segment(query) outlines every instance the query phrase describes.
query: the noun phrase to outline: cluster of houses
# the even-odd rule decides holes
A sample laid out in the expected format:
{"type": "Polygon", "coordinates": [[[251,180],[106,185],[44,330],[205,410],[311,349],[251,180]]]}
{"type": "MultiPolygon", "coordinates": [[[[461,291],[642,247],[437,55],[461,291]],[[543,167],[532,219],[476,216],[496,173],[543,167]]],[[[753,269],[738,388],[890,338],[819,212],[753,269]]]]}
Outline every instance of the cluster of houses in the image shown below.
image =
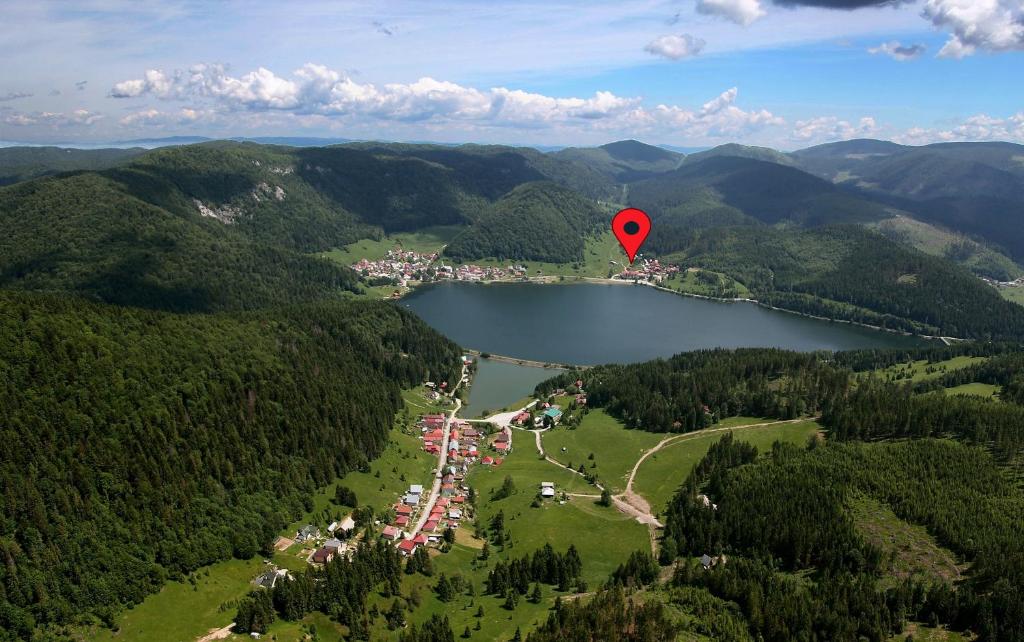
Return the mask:
{"type": "Polygon", "coordinates": [[[487,267],[468,264],[455,266],[438,263],[438,253],[424,254],[396,247],[388,252],[383,259],[375,260],[362,259],[351,265],[352,269],[368,279],[388,279],[398,286],[405,287],[412,281],[423,282],[442,280],[477,281],[525,279],[527,275],[527,269],[521,265],[510,265],[506,267],[487,267]]]}
{"type": "MultiPolygon", "coordinates": [[[[440,496],[432,506],[426,506],[422,501],[422,485],[411,485],[409,490],[394,507],[395,519],[381,530],[381,537],[389,541],[397,542],[398,549],[404,555],[411,555],[421,546],[435,545],[442,540],[444,531],[449,528],[456,529],[464,517],[467,488],[463,486],[447,495],[440,496]],[[412,533],[422,510],[431,510],[419,533],[412,533]]],[[[454,473],[448,469],[442,479],[454,479],[454,473]]],[[[453,481],[443,482],[442,487],[445,483],[454,485],[453,481]]]]}
{"type": "Polygon", "coordinates": [[[307,544],[314,549],[306,560],[313,564],[325,564],[333,560],[335,556],[343,554],[347,555],[354,551],[354,543],[339,538],[346,538],[352,534],[357,526],[351,514],[341,520],[332,522],[327,528],[328,535],[326,540],[318,528],[311,524],[305,526],[297,532],[294,542],[307,544]]]}
{"type": "Polygon", "coordinates": [[[621,273],[613,276],[613,278],[634,281],[647,281],[653,283],[660,283],[672,274],[679,272],[680,268],[675,265],[661,265],[657,259],[641,259],[640,261],[623,269],[621,273]]]}
{"type": "Polygon", "coordinates": [[[437,253],[423,254],[411,251],[405,251],[397,247],[388,252],[383,259],[372,261],[363,259],[352,265],[352,269],[367,278],[383,278],[393,280],[396,284],[404,286],[411,280],[427,280],[428,271],[438,257],[437,253]]]}

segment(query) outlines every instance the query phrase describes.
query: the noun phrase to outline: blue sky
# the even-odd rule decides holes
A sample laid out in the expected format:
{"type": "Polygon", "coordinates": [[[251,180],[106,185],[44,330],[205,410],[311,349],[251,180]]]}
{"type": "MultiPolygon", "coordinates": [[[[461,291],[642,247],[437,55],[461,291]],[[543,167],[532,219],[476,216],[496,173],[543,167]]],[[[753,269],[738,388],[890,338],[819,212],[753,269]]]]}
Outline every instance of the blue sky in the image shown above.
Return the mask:
{"type": "Polygon", "coordinates": [[[85,142],[174,135],[243,136],[282,135],[535,144],[597,144],[625,137],[691,147],[737,142],[791,149],[845,138],[870,136],[917,144],[942,140],[1024,140],[1024,0],[667,0],[480,2],[459,1],[377,2],[322,0],[302,2],[81,0],[74,2],[6,0],[0,34],[0,140],[34,142],[85,142]]]}

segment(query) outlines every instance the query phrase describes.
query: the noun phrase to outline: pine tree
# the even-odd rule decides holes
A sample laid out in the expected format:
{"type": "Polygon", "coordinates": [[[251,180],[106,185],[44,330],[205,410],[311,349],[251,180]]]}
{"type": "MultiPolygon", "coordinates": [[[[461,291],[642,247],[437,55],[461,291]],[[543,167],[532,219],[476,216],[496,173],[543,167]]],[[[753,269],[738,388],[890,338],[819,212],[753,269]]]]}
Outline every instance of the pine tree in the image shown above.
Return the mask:
{"type": "Polygon", "coordinates": [[[535,582],[534,585],[533,590],[529,598],[531,602],[535,604],[539,604],[542,599],[542,595],[541,588],[539,582],[535,582]]]}

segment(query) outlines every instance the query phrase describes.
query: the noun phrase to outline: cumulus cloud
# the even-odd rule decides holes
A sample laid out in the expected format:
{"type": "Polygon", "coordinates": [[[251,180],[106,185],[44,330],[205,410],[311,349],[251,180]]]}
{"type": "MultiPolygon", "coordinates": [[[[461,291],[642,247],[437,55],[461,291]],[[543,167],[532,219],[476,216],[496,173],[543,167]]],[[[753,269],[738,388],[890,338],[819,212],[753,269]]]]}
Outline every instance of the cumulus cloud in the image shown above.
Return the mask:
{"type": "Polygon", "coordinates": [[[0,102],[4,102],[11,101],[23,98],[32,97],[33,95],[32,93],[18,92],[7,92],[9,93],[0,96],[0,102]]]}
{"type": "Polygon", "coordinates": [[[808,141],[823,142],[875,136],[879,130],[875,119],[871,117],[862,117],[856,124],[831,116],[826,116],[797,121],[791,133],[792,138],[799,141],[808,141]]]}
{"type": "Polygon", "coordinates": [[[645,46],[646,52],[672,60],[680,60],[698,55],[703,49],[706,43],[704,40],[688,34],[680,34],[678,35],[662,35],[645,46]]]}
{"type": "Polygon", "coordinates": [[[16,126],[27,126],[40,125],[56,127],[91,125],[102,119],[103,115],[84,109],[79,109],[69,112],[37,112],[31,113],[17,112],[7,115],[2,122],[6,124],[16,126]]]}
{"type": "Polygon", "coordinates": [[[200,110],[187,108],[171,111],[163,111],[151,108],[134,112],[122,117],[119,121],[120,125],[131,126],[137,125],[152,126],[181,125],[191,124],[199,121],[210,122],[216,117],[216,113],[210,110],[200,110]]]}
{"type": "Polygon", "coordinates": [[[995,117],[984,114],[976,114],[947,129],[913,128],[897,137],[898,141],[910,144],[919,144],[944,141],[1009,141],[1024,142],[1024,111],[1005,117],[995,117]]]}
{"type": "MultiPolygon", "coordinates": [[[[185,71],[148,70],[142,77],[115,83],[109,95],[119,98],[150,97],[172,101],[187,101],[198,111],[209,107],[220,114],[284,114],[314,118],[329,118],[332,122],[356,125],[375,121],[407,123],[423,127],[458,125],[471,129],[498,128],[536,129],[550,127],[595,131],[642,132],[704,138],[742,134],[785,123],[781,118],[766,110],[745,111],[736,105],[737,88],[729,89],[696,110],[674,105],[643,106],[641,97],[628,97],[601,90],[588,97],[558,97],[501,87],[481,89],[426,77],[410,83],[375,84],[358,82],[343,72],[308,63],[285,79],[264,68],[235,77],[220,65],[197,65],[185,71]]],[[[162,124],[175,117],[165,112],[145,109],[122,118],[125,125],[162,124]]],[[[211,117],[208,108],[201,117],[211,117]]]]}
{"type": "Polygon", "coordinates": [[[746,26],[766,14],[759,0],[697,0],[696,8],[699,13],[724,18],[741,25],[746,26]]]}
{"type": "Polygon", "coordinates": [[[903,45],[897,41],[892,41],[867,49],[870,54],[884,54],[898,61],[907,61],[915,59],[921,56],[926,50],[926,46],[922,44],[915,44],[903,45]]]}
{"type": "Polygon", "coordinates": [[[960,58],[973,54],[978,50],[999,52],[1024,49],[1024,3],[1019,0],[926,0],[921,14],[938,27],[951,31],[951,35],[939,53],[939,57],[960,58]]]}

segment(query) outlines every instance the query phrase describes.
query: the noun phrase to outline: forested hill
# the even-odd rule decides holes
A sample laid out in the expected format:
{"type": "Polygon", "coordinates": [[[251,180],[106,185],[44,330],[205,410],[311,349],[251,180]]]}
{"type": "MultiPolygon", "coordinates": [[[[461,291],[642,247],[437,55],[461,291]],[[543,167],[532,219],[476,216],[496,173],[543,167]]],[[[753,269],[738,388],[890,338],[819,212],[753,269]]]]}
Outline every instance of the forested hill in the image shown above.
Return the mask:
{"type": "MultiPolygon", "coordinates": [[[[1018,405],[1020,346],[966,344],[922,350],[803,354],[774,350],[706,350],[640,364],[600,366],[586,371],[566,373],[538,386],[538,394],[573,386],[582,375],[587,396],[586,412],[599,407],[636,429],[660,432],[691,432],[734,416],[786,419],[817,417],[826,435],[812,437],[805,448],[778,442],[766,453],[727,432],[690,471],[679,471],[681,485],[663,514],[666,525],[658,553],[660,564],[675,566],[671,585],[710,594],[693,614],[707,627],[728,611],[743,624],[721,639],[883,641],[904,630],[909,620],[971,632],[985,642],[1018,642],[1024,634],[1024,547],[1018,531],[1024,515],[1024,494],[1015,481],[1024,450],[1024,407],[1018,405]],[[854,376],[847,367],[870,370],[919,359],[939,360],[968,355],[989,357],[970,373],[1008,386],[1000,401],[931,392],[913,394],[914,387],[865,373],[854,376]],[[911,575],[901,563],[926,558],[929,539],[910,545],[896,544],[895,533],[912,525],[964,562],[951,579],[931,570],[911,575]],[[734,604],[731,610],[706,608],[714,599],[734,604]],[[693,561],[707,555],[704,569],[693,561]]],[[[633,559],[612,576],[627,587],[649,584],[660,576],[656,563],[633,559]]]]}
{"type": "MultiPolygon", "coordinates": [[[[356,289],[356,275],[348,269],[305,256],[291,248],[258,240],[228,224],[193,213],[174,212],[126,192],[122,182],[98,172],[56,177],[0,188],[0,287],[28,290],[74,292],[97,300],[126,305],[178,311],[211,311],[227,309],[249,309],[337,296],[340,291],[356,289]]],[[[176,194],[174,190],[153,190],[156,195],[176,194]]]]}
{"type": "Polygon", "coordinates": [[[457,377],[458,348],[397,306],[371,302],[324,303],[256,313],[186,316],[93,304],[79,300],[0,291],[0,501],[0,639],[25,639],[33,626],[72,621],[86,611],[107,619],[122,606],[137,603],[170,578],[233,555],[244,559],[269,548],[274,535],[305,511],[315,489],[376,457],[386,443],[403,386],[457,377]]]}
{"type": "Polygon", "coordinates": [[[53,147],[0,147],[0,186],[34,178],[67,171],[104,169],[121,164],[146,151],[141,148],[76,149],[53,147]]]}
{"type": "Polygon", "coordinates": [[[1003,299],[993,288],[952,262],[911,249],[858,226],[836,226],[806,230],[746,227],[704,229],[685,236],[674,236],[661,230],[653,231],[649,242],[672,260],[725,273],[744,283],[761,302],[822,317],[846,319],[904,331],[963,338],[1021,340],[1024,336],[1024,308],[1003,299]]]}
{"type": "Polygon", "coordinates": [[[478,223],[454,239],[445,249],[445,255],[458,259],[470,259],[493,257],[500,259],[549,261],[561,263],[582,260],[586,236],[593,234],[605,226],[610,214],[568,189],[555,184],[542,182],[523,185],[513,190],[483,212],[478,223]]]}

